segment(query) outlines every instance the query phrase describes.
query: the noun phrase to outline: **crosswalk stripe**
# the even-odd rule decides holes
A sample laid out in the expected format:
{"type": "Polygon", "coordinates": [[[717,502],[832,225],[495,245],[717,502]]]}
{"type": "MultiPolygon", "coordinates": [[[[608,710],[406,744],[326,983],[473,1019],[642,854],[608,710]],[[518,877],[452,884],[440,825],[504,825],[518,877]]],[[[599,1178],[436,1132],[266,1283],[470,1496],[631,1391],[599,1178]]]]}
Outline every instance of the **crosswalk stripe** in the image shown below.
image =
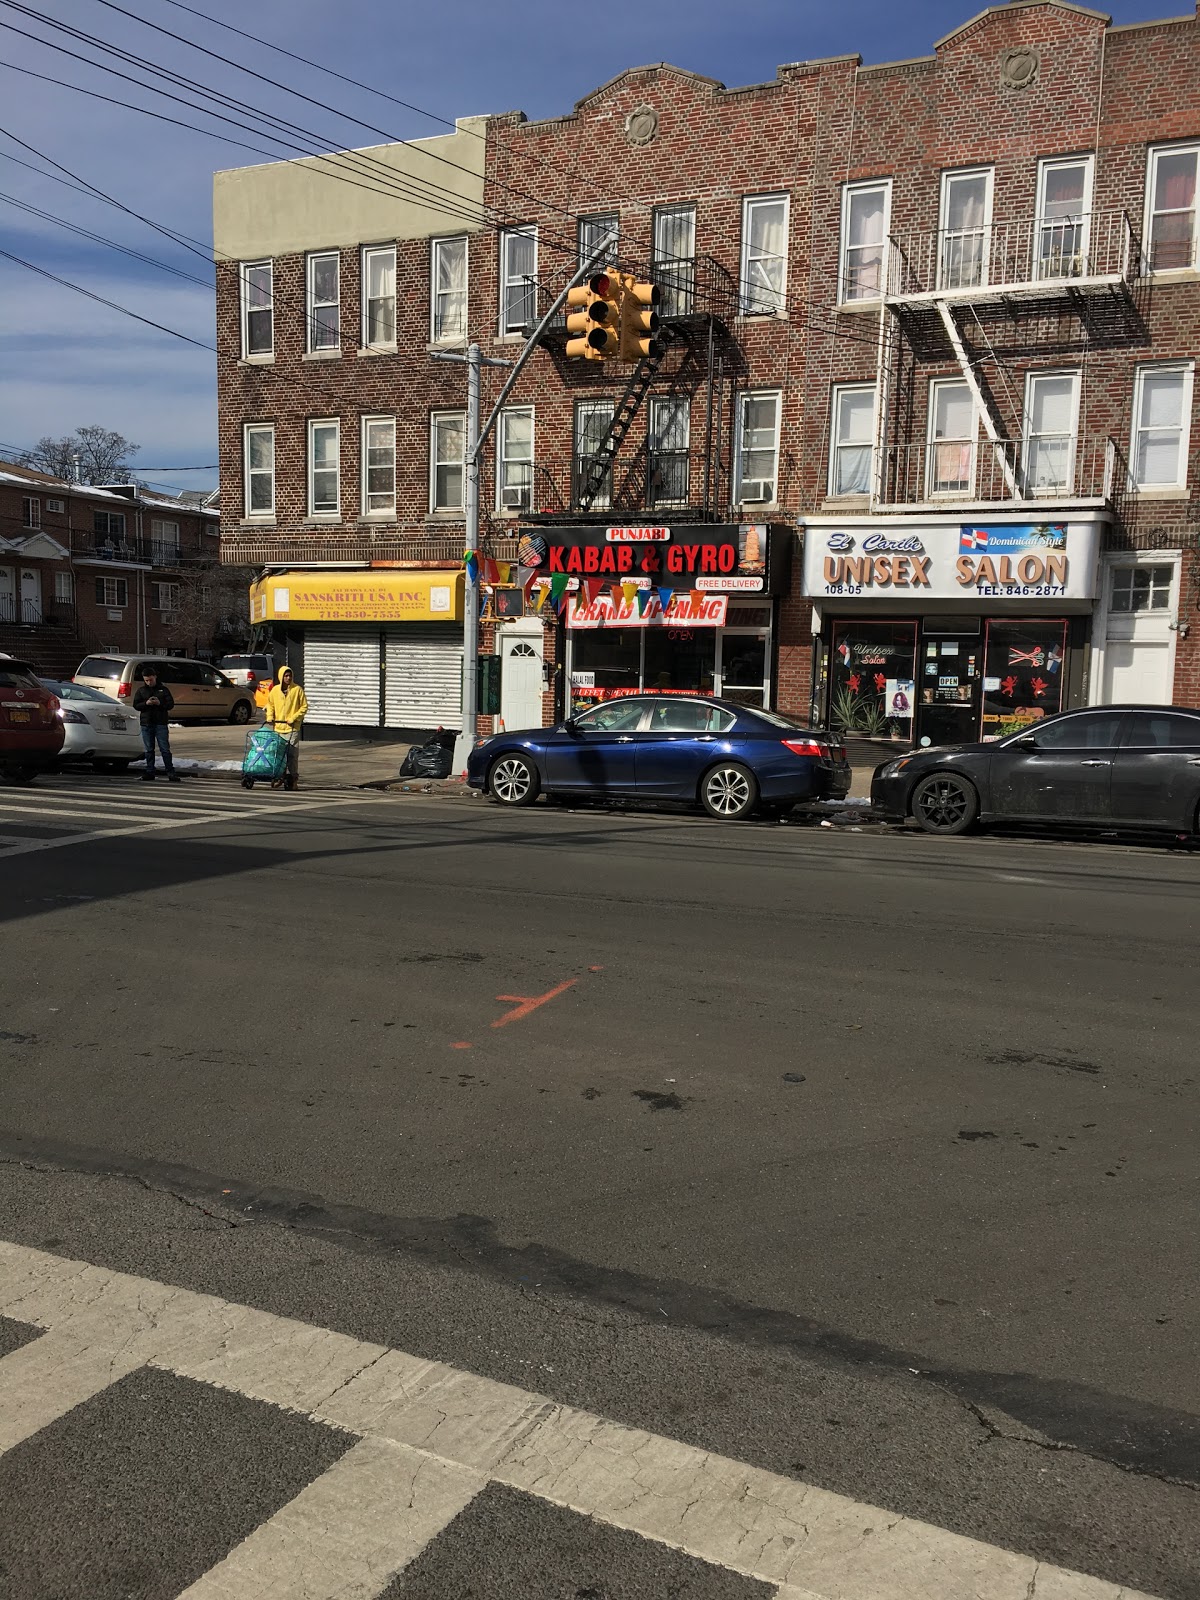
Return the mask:
{"type": "Polygon", "coordinates": [[[347,1600],[374,1596],[471,1502],[487,1481],[480,1475],[420,1452],[379,1440],[365,1438],[185,1591],[178,1600],[347,1600]]]}
{"type": "Polygon", "coordinates": [[[127,807],[115,808],[95,806],[56,806],[51,808],[17,805],[0,800],[0,816],[20,814],[37,817],[42,824],[51,827],[58,818],[86,817],[104,820],[132,820],[142,814],[141,809],[127,807]]]}
{"type": "MultiPolygon", "coordinates": [[[[0,848],[0,860],[19,855],[67,847],[96,840],[143,834],[176,828],[197,827],[216,822],[260,819],[271,814],[264,806],[212,814],[177,815],[156,821],[137,822],[122,826],[54,836],[0,848]]],[[[293,801],[286,809],[273,813],[281,821],[287,817],[346,804],[351,802],[325,797],[299,802],[293,801]]]]}
{"type": "MultiPolygon", "coordinates": [[[[450,1498],[473,1482],[495,1481],[775,1586],[779,1600],[1021,1600],[1036,1592],[1059,1600],[1150,1600],[1135,1591],[1027,1557],[785,1477],[428,1360],[229,1302],[0,1241],[0,1313],[61,1333],[76,1333],[76,1348],[101,1351],[117,1364],[113,1382],[133,1360],[295,1410],[379,1444],[398,1445],[423,1458],[450,1498]]],[[[318,1478],[260,1532],[262,1559],[251,1549],[227,1571],[228,1585],[188,1591],[194,1600],[310,1595],[300,1582],[267,1587],[289,1529],[301,1529],[292,1561],[305,1563],[313,1506],[348,1504],[335,1466],[318,1478]]],[[[374,1452],[362,1458],[368,1477],[387,1459],[394,1490],[403,1482],[406,1465],[374,1452]]],[[[364,1573],[355,1587],[311,1592],[374,1596],[382,1586],[364,1573]]],[[[41,1343],[36,1341],[0,1361],[0,1379],[8,1367],[41,1343]]],[[[52,1358],[39,1370],[58,1390],[59,1366],[52,1358]]],[[[415,1522],[400,1533],[410,1543],[417,1537],[415,1522]]],[[[342,1515],[367,1515],[362,1506],[348,1507],[342,1515]]],[[[57,1392],[43,1406],[59,1407],[57,1392]]]]}
{"type": "Polygon", "coordinates": [[[86,1319],[81,1318],[76,1325],[47,1333],[0,1360],[0,1453],[7,1451],[143,1364],[135,1354],[116,1353],[107,1342],[90,1340],[86,1319]]]}

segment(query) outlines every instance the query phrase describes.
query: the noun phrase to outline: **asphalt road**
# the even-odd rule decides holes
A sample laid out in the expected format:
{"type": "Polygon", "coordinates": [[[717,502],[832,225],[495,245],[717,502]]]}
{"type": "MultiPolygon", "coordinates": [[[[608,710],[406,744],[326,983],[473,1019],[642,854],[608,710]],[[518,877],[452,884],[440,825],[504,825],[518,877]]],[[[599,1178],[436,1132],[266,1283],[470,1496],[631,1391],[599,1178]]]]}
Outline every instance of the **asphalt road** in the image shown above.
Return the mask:
{"type": "MultiPolygon", "coordinates": [[[[130,831],[76,845],[3,854],[15,841],[57,837],[37,814],[0,819],[0,912],[5,924],[0,1031],[0,1238],[231,1299],[403,1349],[1009,1549],[1174,1600],[1200,1596],[1200,1421],[1196,1322],[1200,856],[1137,846],[713,823],[698,818],[548,809],[508,814],[478,801],[304,796],[306,810],[243,806],[232,786],[183,828],[142,831],[128,785],[112,788],[130,831]]],[[[448,1593],[506,1516],[514,1551],[553,1547],[569,1566],[579,1539],[539,1506],[497,1506],[491,1489],[398,1594],[448,1593]]],[[[620,1595],[676,1592],[635,1557],[620,1595]]],[[[264,1432],[264,1459],[293,1459],[274,1422],[264,1432]]],[[[35,1470],[44,1501],[65,1468],[56,1456],[35,1470]]],[[[146,1437],[133,1396],[117,1429],[146,1437]]],[[[126,1592],[66,1586],[16,1594],[126,1592]]],[[[541,1593],[517,1578],[494,1594],[541,1593]]]]}

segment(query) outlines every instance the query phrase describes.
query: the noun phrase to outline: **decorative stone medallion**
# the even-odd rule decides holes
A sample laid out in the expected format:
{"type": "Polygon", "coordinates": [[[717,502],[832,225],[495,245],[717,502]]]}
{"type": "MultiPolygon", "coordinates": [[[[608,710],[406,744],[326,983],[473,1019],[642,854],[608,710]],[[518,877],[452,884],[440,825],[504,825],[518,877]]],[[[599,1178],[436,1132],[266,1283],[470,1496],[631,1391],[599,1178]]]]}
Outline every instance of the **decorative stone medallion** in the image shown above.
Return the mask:
{"type": "Polygon", "coordinates": [[[633,145],[640,146],[650,143],[657,135],[659,128],[659,117],[657,111],[647,106],[641,106],[630,112],[626,117],[624,127],[627,140],[633,145]]]}
{"type": "Polygon", "coordinates": [[[1031,46],[1024,46],[1005,51],[1000,57],[1000,82],[1002,88],[1012,91],[1025,89],[1037,81],[1040,71],[1040,52],[1031,46]]]}

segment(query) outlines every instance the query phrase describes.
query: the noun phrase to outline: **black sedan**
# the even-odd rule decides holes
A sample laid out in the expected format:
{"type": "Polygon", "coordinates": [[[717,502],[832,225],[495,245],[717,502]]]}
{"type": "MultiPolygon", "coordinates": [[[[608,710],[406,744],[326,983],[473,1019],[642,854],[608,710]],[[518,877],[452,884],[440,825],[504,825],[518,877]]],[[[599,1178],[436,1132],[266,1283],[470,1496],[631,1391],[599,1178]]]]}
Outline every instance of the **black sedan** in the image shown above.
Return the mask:
{"type": "Polygon", "coordinates": [[[883,763],[873,774],[872,804],[888,818],[900,821],[912,815],[927,833],[947,835],[963,833],[979,822],[1059,823],[1090,828],[1166,831],[1176,835],[1200,834],[1200,709],[1156,706],[1111,706],[1073,711],[1045,719],[995,742],[929,747],[883,763]]]}
{"type": "Polygon", "coordinates": [[[715,698],[638,694],[607,701],[553,728],[517,731],[480,739],[468,760],[468,782],[507,806],[529,805],[543,792],[553,797],[619,797],[700,804],[714,817],[733,822],[758,811],[778,814],[800,802],[845,797],[852,777],[844,746],[832,735],[810,729],[796,718],[715,698]]]}

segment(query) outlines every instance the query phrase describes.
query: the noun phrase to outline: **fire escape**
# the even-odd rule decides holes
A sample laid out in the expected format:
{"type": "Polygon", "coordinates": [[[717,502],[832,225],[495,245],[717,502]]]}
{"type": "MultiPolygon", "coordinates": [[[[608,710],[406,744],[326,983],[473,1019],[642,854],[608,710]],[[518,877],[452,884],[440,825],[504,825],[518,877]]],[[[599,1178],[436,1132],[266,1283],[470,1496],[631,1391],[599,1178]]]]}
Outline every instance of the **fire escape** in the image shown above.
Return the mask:
{"type": "Polygon", "coordinates": [[[880,314],[875,432],[870,490],[871,510],[887,511],[962,502],[1025,507],[1054,500],[1094,506],[1109,503],[1124,484],[1120,452],[1113,439],[1080,433],[1078,418],[1086,413],[1089,356],[1098,350],[1144,342],[1146,336],[1137,291],[1143,272],[1141,247],[1124,210],[1091,212],[890,235],[885,256],[885,291],[880,314]],[[956,368],[970,397],[970,426],[942,429],[925,411],[926,379],[956,368]],[[1027,369],[1049,378],[1048,356],[1081,373],[1073,393],[1065,370],[1057,394],[1043,388],[1032,405],[1023,387],[1027,369]]]}
{"type": "Polygon", "coordinates": [[[656,515],[696,522],[721,521],[731,500],[730,463],[733,435],[730,384],[744,365],[733,334],[738,310],[738,285],[728,272],[710,256],[670,264],[620,263],[622,269],[660,285],[658,353],[632,367],[618,362],[585,362],[565,357],[565,320],[552,327],[543,340],[565,388],[576,400],[572,456],[538,459],[531,472],[528,493],[521,495],[522,522],[607,522],[616,517],[656,515]],[[655,431],[653,417],[672,417],[674,401],[687,423],[655,431]],[[597,420],[581,437],[578,417],[583,413],[597,420]]]}

